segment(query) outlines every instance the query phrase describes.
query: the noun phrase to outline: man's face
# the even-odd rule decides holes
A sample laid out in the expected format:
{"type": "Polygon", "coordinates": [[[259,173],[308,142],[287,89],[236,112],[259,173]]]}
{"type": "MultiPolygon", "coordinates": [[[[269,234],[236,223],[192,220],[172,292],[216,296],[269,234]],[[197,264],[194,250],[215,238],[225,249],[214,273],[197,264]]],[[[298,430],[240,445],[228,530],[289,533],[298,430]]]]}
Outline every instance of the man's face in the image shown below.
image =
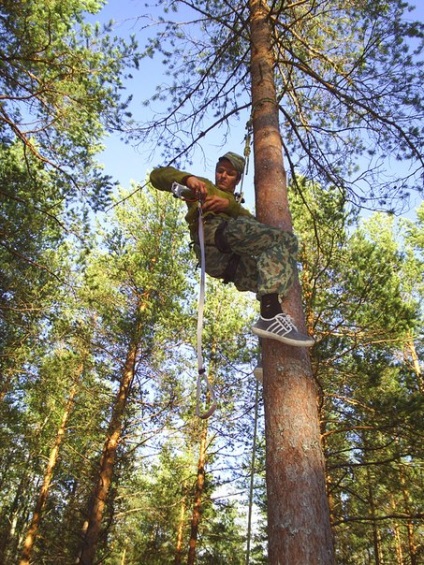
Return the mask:
{"type": "Polygon", "coordinates": [[[215,183],[218,188],[224,191],[233,193],[240,179],[240,175],[233,166],[230,161],[226,159],[221,159],[218,163],[215,170],[215,183]]]}

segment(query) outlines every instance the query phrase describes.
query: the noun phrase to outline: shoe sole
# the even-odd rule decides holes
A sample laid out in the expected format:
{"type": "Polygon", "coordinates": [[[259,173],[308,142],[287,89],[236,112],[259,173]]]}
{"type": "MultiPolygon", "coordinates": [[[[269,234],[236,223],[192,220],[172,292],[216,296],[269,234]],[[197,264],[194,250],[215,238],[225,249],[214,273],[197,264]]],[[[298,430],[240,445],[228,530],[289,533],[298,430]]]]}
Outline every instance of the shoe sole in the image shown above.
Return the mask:
{"type": "Polygon", "coordinates": [[[294,340],[285,336],[280,336],[277,334],[259,328],[253,327],[252,329],[253,333],[263,338],[273,339],[289,345],[300,347],[311,347],[315,344],[315,340],[307,340],[301,341],[294,340]]]}

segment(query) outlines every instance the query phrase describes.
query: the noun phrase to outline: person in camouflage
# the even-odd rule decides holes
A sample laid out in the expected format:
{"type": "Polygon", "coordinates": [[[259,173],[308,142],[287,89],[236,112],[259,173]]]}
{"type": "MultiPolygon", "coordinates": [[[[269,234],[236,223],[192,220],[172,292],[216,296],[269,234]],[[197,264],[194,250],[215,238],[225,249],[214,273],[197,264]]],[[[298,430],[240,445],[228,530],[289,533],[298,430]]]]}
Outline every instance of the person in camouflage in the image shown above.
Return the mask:
{"type": "Polygon", "coordinates": [[[204,228],[206,272],[211,276],[227,282],[233,282],[238,290],[255,292],[260,302],[260,317],[251,329],[258,337],[275,339],[290,345],[310,347],[315,341],[310,337],[299,332],[290,317],[281,310],[281,301],[293,283],[296,266],[297,240],[294,234],[260,223],[236,199],[235,190],[243,175],[245,163],[244,158],[232,152],[226,152],[218,161],[215,171],[215,183],[187,172],[180,171],[172,167],[155,168],[150,175],[151,184],[157,189],[170,192],[174,182],[184,185],[191,191],[192,197],[186,200],[188,210],[186,217],[197,258],[201,258],[198,234],[198,199],[202,204],[204,228]]]}

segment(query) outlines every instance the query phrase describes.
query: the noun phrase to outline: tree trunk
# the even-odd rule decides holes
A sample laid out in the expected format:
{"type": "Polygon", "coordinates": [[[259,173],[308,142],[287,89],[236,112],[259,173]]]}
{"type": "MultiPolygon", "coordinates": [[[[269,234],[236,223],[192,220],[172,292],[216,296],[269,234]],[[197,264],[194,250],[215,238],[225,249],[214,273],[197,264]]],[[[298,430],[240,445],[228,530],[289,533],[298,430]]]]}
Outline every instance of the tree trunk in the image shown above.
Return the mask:
{"type": "MultiPolygon", "coordinates": [[[[183,540],[185,520],[186,510],[186,496],[185,493],[181,501],[180,515],[177,532],[176,549],[175,556],[174,565],[181,565],[182,561],[183,549],[183,540]]],[[[183,491],[186,491],[185,487],[183,491]]]]}
{"type": "Polygon", "coordinates": [[[202,429],[200,441],[199,454],[197,469],[197,475],[193,510],[191,524],[191,530],[189,544],[189,550],[188,554],[187,565],[194,565],[196,557],[196,548],[200,519],[201,521],[202,502],[204,491],[207,444],[208,424],[207,420],[201,422],[202,429]]]}
{"type": "Polygon", "coordinates": [[[75,396],[78,389],[78,382],[83,370],[83,363],[78,369],[78,375],[71,389],[69,396],[56,437],[54,445],[50,453],[49,459],[45,471],[42,486],[36,503],[30,525],[25,538],[20,563],[20,565],[29,565],[43,511],[48,495],[53,475],[58,459],[60,447],[62,443],[65,434],[67,423],[71,414],[73,409],[75,396]]]}
{"type": "MultiPolygon", "coordinates": [[[[418,546],[416,541],[416,537],[414,523],[412,519],[408,519],[407,524],[408,546],[410,562],[411,565],[418,565],[418,546]]],[[[408,479],[407,478],[404,470],[401,465],[399,468],[399,473],[401,488],[402,496],[403,496],[405,512],[411,516],[411,499],[410,494],[407,488],[408,479]]]]}
{"type": "Polygon", "coordinates": [[[120,387],[114,405],[107,437],[103,449],[100,465],[98,479],[93,491],[87,519],[84,526],[84,533],[79,557],[76,562],[82,565],[90,565],[94,563],[95,555],[100,533],[102,519],[112,480],[117,451],[122,431],[123,418],[134,374],[138,348],[137,342],[129,347],[120,383],[120,387]]]}
{"type": "Polygon", "coordinates": [[[0,515],[1,523],[3,527],[0,531],[0,563],[7,563],[12,561],[12,557],[17,559],[18,551],[18,536],[16,531],[16,527],[20,515],[27,515],[27,505],[25,493],[31,493],[30,485],[32,481],[31,468],[32,453],[28,453],[24,468],[20,470],[20,480],[16,490],[14,498],[10,508],[4,510],[4,515],[0,515]],[[11,540],[13,540],[13,548],[12,545],[11,540]]]}
{"type": "MultiPolygon", "coordinates": [[[[413,333],[409,332],[408,340],[406,344],[406,347],[409,352],[411,356],[414,371],[417,378],[418,386],[420,392],[424,394],[424,377],[421,369],[420,362],[416,349],[412,334],[413,333]]],[[[409,356],[405,355],[406,359],[409,356]]]]}
{"type": "Polygon", "coordinates": [[[371,476],[369,466],[366,466],[367,481],[368,493],[368,504],[370,513],[373,519],[372,524],[373,543],[374,551],[374,561],[375,565],[382,565],[381,545],[380,540],[380,535],[378,525],[376,519],[376,512],[373,491],[372,479],[371,476]]]}
{"type": "MultiPolygon", "coordinates": [[[[404,565],[404,561],[402,545],[402,541],[399,524],[396,520],[393,527],[395,543],[396,557],[396,565],[404,565]]],[[[398,513],[397,512],[397,506],[395,498],[392,493],[390,496],[392,509],[394,514],[398,513]]]]}
{"type": "MultiPolygon", "coordinates": [[[[268,552],[270,565],[326,565],[334,563],[333,547],[328,504],[325,487],[325,473],[323,453],[321,449],[316,387],[307,349],[286,346],[272,340],[262,340],[263,352],[267,490],[268,506],[268,552]]],[[[262,0],[250,0],[252,105],[253,121],[256,204],[258,219],[265,223],[291,232],[292,226],[288,203],[286,177],[283,164],[281,139],[273,69],[274,65],[268,5],[262,0]]],[[[284,303],[285,309],[294,319],[299,329],[304,330],[305,326],[302,308],[300,285],[297,280],[284,303]]]]}

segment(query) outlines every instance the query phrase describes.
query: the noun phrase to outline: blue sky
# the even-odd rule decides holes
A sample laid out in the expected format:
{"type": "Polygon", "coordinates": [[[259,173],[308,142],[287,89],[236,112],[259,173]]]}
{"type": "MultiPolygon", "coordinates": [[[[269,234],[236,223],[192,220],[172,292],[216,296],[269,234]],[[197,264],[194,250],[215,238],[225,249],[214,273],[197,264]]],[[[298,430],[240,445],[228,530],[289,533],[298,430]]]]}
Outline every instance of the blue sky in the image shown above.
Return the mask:
{"type": "MultiPolygon", "coordinates": [[[[129,187],[131,182],[144,182],[146,175],[154,166],[165,165],[157,151],[151,158],[152,149],[151,144],[146,147],[133,147],[119,140],[119,136],[112,135],[105,139],[106,149],[99,159],[104,164],[106,172],[118,180],[122,186],[129,187]]],[[[141,0],[111,0],[100,13],[93,19],[103,21],[115,20],[114,32],[119,35],[135,34],[141,48],[145,43],[147,38],[154,33],[149,27],[149,20],[154,17],[145,7],[145,3],[141,0]]],[[[249,118],[248,110],[238,123],[235,123],[230,140],[222,146],[221,133],[211,134],[202,143],[202,148],[206,156],[206,161],[202,157],[192,168],[193,172],[201,176],[212,176],[217,159],[228,150],[242,154],[244,150],[244,137],[246,133],[246,124],[249,118]]],[[[141,101],[153,94],[156,86],[167,80],[163,74],[164,68],[160,61],[148,59],[142,59],[139,73],[133,72],[134,79],[127,83],[127,93],[134,94],[134,99],[131,109],[135,119],[149,119],[149,110],[141,105],[141,101]]],[[[254,197],[253,190],[253,158],[244,182],[244,187],[250,186],[248,207],[253,208],[254,197]]],[[[173,19],[177,17],[183,20],[188,18],[187,14],[180,10],[176,14],[171,14],[173,19]]]]}
{"type": "MultiPolygon", "coordinates": [[[[99,160],[104,166],[105,172],[118,181],[122,187],[129,188],[132,182],[143,183],[148,172],[155,166],[162,164],[160,155],[152,151],[152,147],[133,147],[121,141],[119,135],[111,135],[104,140],[106,150],[99,156],[99,160]]],[[[114,34],[124,36],[135,33],[140,46],[144,46],[146,40],[152,33],[151,25],[154,18],[154,11],[145,7],[145,0],[110,0],[101,12],[93,18],[97,21],[114,21],[114,34]]],[[[127,83],[127,93],[135,95],[131,109],[136,120],[149,119],[149,110],[140,103],[154,93],[155,86],[166,80],[163,74],[164,68],[158,60],[143,59],[139,72],[133,72],[134,79],[127,83]]],[[[206,161],[201,157],[191,169],[195,174],[212,177],[215,163],[218,157],[227,150],[243,153],[244,145],[245,127],[249,116],[246,110],[245,116],[241,115],[239,122],[234,124],[230,140],[221,148],[222,139],[219,133],[207,137],[202,143],[202,148],[206,156],[206,161]]],[[[253,156],[244,183],[244,189],[247,206],[253,211],[254,205],[253,174],[253,156]]],[[[411,19],[424,20],[424,1],[419,1],[411,19]]],[[[178,17],[182,19],[188,15],[179,10],[178,17]]]]}

